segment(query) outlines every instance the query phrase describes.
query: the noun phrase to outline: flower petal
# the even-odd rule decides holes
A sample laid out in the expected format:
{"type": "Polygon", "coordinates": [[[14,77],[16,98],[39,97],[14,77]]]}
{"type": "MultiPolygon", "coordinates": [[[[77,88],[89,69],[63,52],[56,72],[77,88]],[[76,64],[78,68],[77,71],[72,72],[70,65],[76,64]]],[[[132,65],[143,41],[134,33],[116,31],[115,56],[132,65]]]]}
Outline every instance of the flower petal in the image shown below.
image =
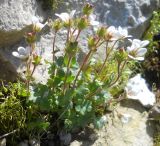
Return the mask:
{"type": "Polygon", "coordinates": [[[36,28],[39,28],[40,30],[46,25],[39,22],[35,24],[36,28]]]}
{"type": "Polygon", "coordinates": [[[32,19],[32,23],[34,24],[39,22],[39,19],[35,16],[33,16],[32,19]]]}
{"type": "Polygon", "coordinates": [[[92,14],[89,16],[89,18],[90,24],[94,26],[100,25],[99,24],[99,22],[94,19],[96,19],[96,15],[92,14]]]}
{"type": "Polygon", "coordinates": [[[62,21],[67,22],[70,18],[69,14],[67,13],[56,14],[58,13],[54,14],[59,17],[62,21]]]}
{"type": "Polygon", "coordinates": [[[144,57],[135,57],[135,60],[142,61],[144,60],[144,57]]]}
{"type": "Polygon", "coordinates": [[[137,55],[138,56],[144,56],[147,51],[147,49],[145,48],[140,48],[139,50],[138,48],[137,55]]]}
{"type": "Polygon", "coordinates": [[[19,54],[26,54],[26,48],[22,47],[18,47],[18,49],[17,49],[19,54]]]}
{"type": "Polygon", "coordinates": [[[90,21],[90,23],[92,26],[96,26],[100,24],[99,23],[98,21],[91,20],[93,21],[90,21]]]}
{"type": "Polygon", "coordinates": [[[149,43],[149,41],[147,40],[145,40],[141,42],[141,47],[144,47],[148,45],[149,43]]]}
{"type": "Polygon", "coordinates": [[[72,19],[76,11],[77,10],[72,10],[70,14],[70,19],[72,19]]]}
{"type": "Polygon", "coordinates": [[[12,51],[12,55],[15,57],[19,58],[19,56],[20,56],[18,52],[14,51],[13,53],[12,51]]]}

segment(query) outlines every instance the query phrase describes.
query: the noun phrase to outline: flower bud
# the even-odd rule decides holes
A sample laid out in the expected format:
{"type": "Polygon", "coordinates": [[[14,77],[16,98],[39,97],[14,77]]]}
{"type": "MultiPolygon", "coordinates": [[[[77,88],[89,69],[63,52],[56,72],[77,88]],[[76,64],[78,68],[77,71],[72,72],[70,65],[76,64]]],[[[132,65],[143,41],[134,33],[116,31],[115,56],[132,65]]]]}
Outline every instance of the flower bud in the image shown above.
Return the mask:
{"type": "Polygon", "coordinates": [[[89,16],[93,11],[93,5],[88,3],[83,7],[83,14],[89,16]]]}
{"type": "Polygon", "coordinates": [[[78,49],[78,42],[77,41],[73,42],[69,41],[71,42],[68,42],[66,49],[66,53],[70,56],[74,56],[76,53],[78,49]]]}
{"type": "Polygon", "coordinates": [[[33,55],[33,64],[37,66],[38,65],[39,65],[41,61],[41,57],[39,56],[35,53],[33,55]]]}
{"type": "Polygon", "coordinates": [[[92,37],[91,36],[88,40],[88,45],[89,49],[94,50],[92,51],[96,51],[96,44],[98,40],[98,37],[96,36],[92,37]]]}
{"type": "Polygon", "coordinates": [[[115,54],[115,59],[120,63],[125,60],[126,60],[128,56],[124,48],[123,47],[119,49],[115,54]]]}
{"type": "Polygon", "coordinates": [[[62,25],[60,19],[56,19],[52,24],[52,28],[56,31],[55,32],[59,31],[62,27],[62,25]]]}
{"type": "Polygon", "coordinates": [[[42,26],[40,26],[40,23],[36,23],[38,24],[34,24],[33,27],[33,31],[37,33],[41,31],[42,30],[42,26]]]}
{"type": "Polygon", "coordinates": [[[89,25],[88,19],[85,17],[81,17],[83,18],[78,19],[77,25],[79,30],[83,30],[84,29],[89,25]]]}
{"type": "Polygon", "coordinates": [[[111,40],[112,36],[113,37],[110,33],[106,32],[105,37],[104,37],[106,41],[111,40]]]}
{"type": "Polygon", "coordinates": [[[30,44],[35,43],[36,39],[36,33],[34,32],[30,32],[25,35],[26,41],[29,45],[30,44]]]}
{"type": "Polygon", "coordinates": [[[104,38],[106,34],[106,28],[104,27],[102,27],[97,30],[97,34],[99,38],[104,38]]]}

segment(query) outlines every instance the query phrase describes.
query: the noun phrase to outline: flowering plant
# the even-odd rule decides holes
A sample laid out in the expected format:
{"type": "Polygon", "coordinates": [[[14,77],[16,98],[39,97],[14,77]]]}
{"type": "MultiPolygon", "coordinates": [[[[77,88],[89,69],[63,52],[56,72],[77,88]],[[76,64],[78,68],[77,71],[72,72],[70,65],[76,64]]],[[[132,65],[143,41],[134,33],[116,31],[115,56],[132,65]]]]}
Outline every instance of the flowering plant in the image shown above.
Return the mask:
{"type": "MultiPolygon", "coordinates": [[[[93,10],[93,6],[89,4],[85,4],[82,15],[78,18],[74,18],[76,11],[74,10],[68,13],[55,14],[59,19],[52,21],[50,20],[48,24],[54,31],[53,46],[53,61],[47,63],[51,65],[48,71],[50,76],[46,84],[39,84],[35,86],[34,95],[36,98],[35,104],[43,111],[47,111],[49,113],[56,113],[57,117],[53,125],[63,125],[68,130],[78,127],[82,127],[89,123],[93,123],[97,128],[101,127],[106,119],[103,116],[111,102],[117,99],[112,98],[119,90],[119,88],[123,86],[130,74],[128,66],[129,62],[137,60],[142,60],[146,52],[145,46],[148,44],[148,41],[133,40],[131,46],[126,48],[119,45],[119,43],[123,44],[127,39],[131,37],[126,30],[120,27],[116,28],[113,26],[108,27],[100,26],[100,22],[96,21],[94,15],[92,14],[93,10]],[[88,52],[83,59],[81,64],[77,60],[77,55],[80,49],[80,36],[86,28],[94,27],[98,27],[92,36],[86,38],[88,43],[88,52]],[[56,37],[59,31],[63,31],[64,29],[67,34],[63,56],[57,56],[55,49],[56,37]],[[94,58],[95,53],[101,49],[105,47],[105,56],[104,60],[94,58]]],[[[40,63],[40,59],[35,59],[33,53],[35,49],[34,45],[36,38],[36,28],[34,31],[26,37],[27,41],[31,47],[30,55],[27,61],[27,69],[29,74],[29,78],[27,78],[27,86],[29,87],[31,77],[32,77],[35,67],[30,71],[33,60],[38,60],[36,66],[40,63]]],[[[49,122],[52,119],[48,118],[49,122]]]]}

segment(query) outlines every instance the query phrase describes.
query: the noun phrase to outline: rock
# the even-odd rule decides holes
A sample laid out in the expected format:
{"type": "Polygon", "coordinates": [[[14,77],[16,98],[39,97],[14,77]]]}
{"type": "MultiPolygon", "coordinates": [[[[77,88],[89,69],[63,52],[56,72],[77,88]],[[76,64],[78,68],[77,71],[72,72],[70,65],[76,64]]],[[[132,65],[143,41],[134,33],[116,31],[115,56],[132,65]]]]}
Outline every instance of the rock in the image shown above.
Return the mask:
{"type": "Polygon", "coordinates": [[[132,116],[129,114],[125,113],[121,113],[120,116],[121,121],[123,124],[127,124],[128,123],[132,120],[132,116]]]}
{"type": "Polygon", "coordinates": [[[82,144],[83,143],[76,140],[75,140],[69,145],[72,146],[81,146],[82,144]]]}
{"type": "Polygon", "coordinates": [[[125,88],[127,98],[130,99],[134,100],[138,100],[142,105],[146,107],[150,107],[153,106],[156,101],[155,95],[148,89],[147,84],[145,80],[145,79],[142,78],[140,74],[137,74],[136,76],[130,79],[129,80],[125,88]]]}
{"type": "Polygon", "coordinates": [[[148,115],[145,108],[139,103],[135,101],[127,101],[123,100],[121,104],[118,105],[111,115],[110,116],[109,114],[107,119],[108,123],[101,129],[97,131],[98,137],[94,142],[89,140],[89,135],[84,139],[74,138],[74,141],[69,145],[72,146],[82,146],[80,145],[87,146],[153,146],[153,138],[156,126],[155,128],[155,123],[150,122],[149,124],[148,119],[148,115]],[[133,118],[127,123],[123,123],[121,120],[121,115],[125,113],[129,115],[133,118]]]}
{"type": "MultiPolygon", "coordinates": [[[[108,25],[120,26],[127,28],[128,28],[129,31],[131,35],[132,35],[136,38],[141,38],[143,34],[147,28],[149,24],[149,19],[151,18],[152,14],[152,12],[160,7],[160,3],[159,0],[113,0],[88,0],[87,2],[92,3],[95,7],[95,13],[98,17],[98,20],[102,23],[104,23],[108,25]]],[[[67,0],[70,2],[70,6],[71,8],[75,8],[80,11],[82,6],[86,3],[86,0],[85,2],[82,0],[67,0]]]]}
{"type": "Polygon", "coordinates": [[[2,138],[4,139],[0,139],[0,146],[6,146],[6,138],[2,138]]]}
{"type": "Polygon", "coordinates": [[[150,111],[149,114],[149,118],[153,119],[154,120],[159,120],[160,122],[160,104],[156,104],[150,111]]]}
{"type": "Polygon", "coordinates": [[[11,81],[11,82],[15,81],[18,76],[17,75],[16,67],[7,59],[2,55],[0,53],[0,65],[1,63],[0,68],[0,79],[1,79],[8,82],[11,81]]]}
{"type": "Polygon", "coordinates": [[[48,142],[48,146],[55,146],[55,145],[54,141],[50,140],[48,142]]]}
{"type": "Polygon", "coordinates": [[[30,139],[29,142],[30,146],[40,146],[40,141],[35,139],[30,139]]]}
{"type": "Polygon", "coordinates": [[[10,0],[1,0],[0,3],[0,37],[1,35],[0,43],[0,47],[9,46],[14,44],[23,38],[24,34],[31,28],[30,24],[32,24],[32,18],[34,15],[35,17],[38,12],[39,14],[41,10],[36,1],[28,0],[16,0],[18,1],[10,0]]]}
{"type": "Polygon", "coordinates": [[[18,146],[29,146],[28,143],[27,139],[26,141],[22,142],[20,142],[18,146]]]}
{"type": "Polygon", "coordinates": [[[61,143],[65,145],[66,145],[70,144],[72,137],[70,133],[67,133],[63,131],[61,131],[59,135],[61,143]]]}

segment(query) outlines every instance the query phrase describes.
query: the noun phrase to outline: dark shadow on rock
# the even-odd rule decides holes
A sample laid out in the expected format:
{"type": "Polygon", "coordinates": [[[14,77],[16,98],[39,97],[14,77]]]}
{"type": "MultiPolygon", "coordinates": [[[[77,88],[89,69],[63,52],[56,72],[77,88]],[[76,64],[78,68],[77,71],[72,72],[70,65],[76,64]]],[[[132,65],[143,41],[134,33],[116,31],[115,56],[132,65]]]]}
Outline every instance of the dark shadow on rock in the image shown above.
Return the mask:
{"type": "Polygon", "coordinates": [[[8,61],[0,54],[0,80],[2,80],[8,82],[12,82],[16,81],[16,80],[18,76],[17,72],[16,71],[16,70],[12,64],[8,61]]]}
{"type": "Polygon", "coordinates": [[[90,128],[91,127],[86,127],[85,129],[78,133],[76,133],[72,134],[72,138],[74,142],[74,140],[81,141],[82,143],[82,145],[80,146],[92,146],[94,142],[98,139],[98,135],[95,133],[94,129],[90,128]]]}
{"type": "Polygon", "coordinates": [[[149,110],[147,109],[146,108],[142,106],[142,104],[135,100],[125,99],[121,101],[120,104],[121,106],[129,108],[132,108],[142,113],[145,111],[149,110]]]}
{"type": "Polygon", "coordinates": [[[146,124],[147,125],[146,130],[149,136],[153,138],[154,138],[154,136],[156,132],[156,123],[157,125],[156,121],[150,121],[148,120],[146,124]]]}
{"type": "Polygon", "coordinates": [[[26,33],[27,32],[31,31],[32,27],[32,25],[30,25],[25,27],[21,30],[13,30],[8,32],[3,30],[0,30],[1,39],[0,40],[0,47],[12,46],[13,45],[20,41],[24,36],[26,33]]]}

